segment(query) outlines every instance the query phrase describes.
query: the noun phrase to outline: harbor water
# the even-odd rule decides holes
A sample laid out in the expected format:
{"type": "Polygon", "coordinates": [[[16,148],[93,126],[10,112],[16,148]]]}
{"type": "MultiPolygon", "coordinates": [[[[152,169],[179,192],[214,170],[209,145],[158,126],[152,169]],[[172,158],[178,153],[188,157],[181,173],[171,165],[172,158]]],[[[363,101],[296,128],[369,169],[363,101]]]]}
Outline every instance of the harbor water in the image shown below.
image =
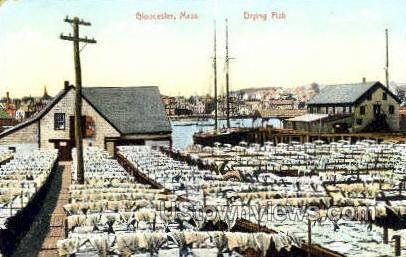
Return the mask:
{"type": "MultiPolygon", "coordinates": [[[[210,119],[206,121],[172,121],[172,138],[174,147],[180,149],[185,149],[189,145],[193,143],[193,134],[197,132],[210,130],[214,128],[214,119],[210,119]]],[[[244,118],[246,119],[231,119],[230,122],[232,127],[240,127],[244,128],[257,127],[271,125],[276,128],[282,127],[282,122],[278,119],[270,119],[264,123],[261,119],[244,118]]],[[[226,120],[222,119],[218,121],[218,126],[220,129],[226,126],[226,120]]]]}

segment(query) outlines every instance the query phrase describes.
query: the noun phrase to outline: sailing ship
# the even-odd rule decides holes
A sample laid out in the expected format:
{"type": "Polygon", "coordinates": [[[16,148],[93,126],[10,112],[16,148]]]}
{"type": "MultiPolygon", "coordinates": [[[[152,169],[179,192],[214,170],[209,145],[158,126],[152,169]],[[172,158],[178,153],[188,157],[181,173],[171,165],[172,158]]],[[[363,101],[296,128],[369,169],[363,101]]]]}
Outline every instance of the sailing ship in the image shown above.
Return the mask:
{"type": "Polygon", "coordinates": [[[245,137],[244,135],[248,133],[245,129],[239,128],[232,128],[230,122],[230,102],[229,63],[230,59],[229,55],[228,32],[228,19],[225,20],[226,26],[226,36],[225,59],[225,67],[226,75],[225,73],[226,85],[226,127],[220,128],[218,122],[219,118],[218,116],[217,75],[217,50],[216,27],[216,22],[214,22],[214,52],[213,57],[214,89],[214,129],[207,131],[202,131],[198,132],[193,135],[193,140],[195,144],[206,145],[212,146],[216,142],[233,144],[237,144],[245,137]]]}

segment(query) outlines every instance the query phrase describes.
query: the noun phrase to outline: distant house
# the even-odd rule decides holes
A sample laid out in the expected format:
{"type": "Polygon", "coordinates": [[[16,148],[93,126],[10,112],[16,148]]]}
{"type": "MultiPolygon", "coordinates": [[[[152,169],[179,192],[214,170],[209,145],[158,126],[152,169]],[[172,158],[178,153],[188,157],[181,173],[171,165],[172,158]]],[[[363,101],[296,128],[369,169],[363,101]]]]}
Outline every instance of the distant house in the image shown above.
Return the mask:
{"type": "Polygon", "coordinates": [[[21,121],[25,119],[26,117],[26,112],[25,108],[21,107],[16,111],[16,119],[19,121],[21,121]]]}
{"type": "Polygon", "coordinates": [[[252,114],[256,111],[258,111],[262,109],[261,102],[260,100],[247,100],[246,102],[245,100],[245,105],[249,113],[252,114]]]}
{"type": "Polygon", "coordinates": [[[282,109],[284,110],[297,109],[297,101],[296,101],[292,99],[272,99],[270,100],[263,101],[262,106],[263,104],[262,109],[282,109]]]}
{"type": "Polygon", "coordinates": [[[315,96],[307,103],[307,110],[308,114],[293,118],[287,120],[285,127],[300,130],[323,133],[340,132],[371,132],[394,131],[399,130],[399,110],[400,102],[399,98],[379,82],[368,82],[364,81],[361,83],[334,85],[330,85],[326,86],[315,96]]]}
{"type": "Polygon", "coordinates": [[[9,116],[9,115],[1,106],[0,109],[0,132],[8,128],[17,124],[18,122],[16,120],[9,116]]]}
{"type": "MultiPolygon", "coordinates": [[[[171,141],[171,126],[163,105],[158,87],[86,87],[82,89],[83,103],[82,116],[83,124],[84,145],[98,146],[113,154],[116,146],[133,144],[140,145],[169,145],[171,141]]],[[[56,148],[60,150],[61,159],[68,161],[71,157],[71,150],[75,146],[74,133],[74,110],[75,88],[66,83],[64,89],[43,109],[37,114],[12,128],[0,133],[0,145],[19,147],[24,147],[28,145],[32,147],[51,148],[56,148]]]]}
{"type": "Polygon", "coordinates": [[[162,100],[165,108],[166,114],[170,116],[175,115],[176,102],[176,98],[174,97],[166,96],[162,96],[162,100]]]}
{"type": "Polygon", "coordinates": [[[203,102],[199,101],[197,102],[193,105],[192,106],[192,110],[194,114],[204,114],[206,112],[205,105],[203,102]]]}
{"type": "Polygon", "coordinates": [[[10,97],[10,96],[9,92],[6,92],[6,96],[3,100],[4,102],[3,107],[4,105],[4,111],[11,117],[15,117],[16,110],[16,106],[13,102],[13,101],[10,97]]]}

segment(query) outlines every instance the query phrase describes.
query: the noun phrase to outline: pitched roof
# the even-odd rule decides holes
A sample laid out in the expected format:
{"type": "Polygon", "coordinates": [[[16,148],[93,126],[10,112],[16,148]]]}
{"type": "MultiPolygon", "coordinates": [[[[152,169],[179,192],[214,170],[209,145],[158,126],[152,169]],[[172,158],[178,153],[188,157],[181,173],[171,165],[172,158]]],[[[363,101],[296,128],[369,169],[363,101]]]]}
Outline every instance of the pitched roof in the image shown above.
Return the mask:
{"type": "MultiPolygon", "coordinates": [[[[86,87],[82,89],[82,96],[114,127],[123,134],[157,133],[160,132],[171,132],[171,126],[163,105],[158,87],[86,87]]],[[[49,104],[44,107],[41,111],[23,122],[11,128],[0,133],[0,138],[9,134],[19,129],[29,125],[39,120],[52,109],[54,105],[62,99],[69,90],[74,88],[72,85],[60,91],[52,100],[49,104]]]]}
{"type": "Polygon", "coordinates": [[[132,134],[149,133],[168,132],[172,131],[170,122],[166,114],[158,87],[86,87],[82,89],[83,97],[106,119],[118,130],[123,134],[132,134]]]}
{"type": "Polygon", "coordinates": [[[320,93],[315,96],[310,100],[308,101],[307,105],[318,104],[351,104],[356,102],[362,97],[369,91],[374,89],[376,87],[380,87],[387,91],[393,97],[398,100],[396,96],[378,81],[370,81],[372,82],[358,83],[346,84],[332,85],[328,85],[323,88],[320,93]]]}

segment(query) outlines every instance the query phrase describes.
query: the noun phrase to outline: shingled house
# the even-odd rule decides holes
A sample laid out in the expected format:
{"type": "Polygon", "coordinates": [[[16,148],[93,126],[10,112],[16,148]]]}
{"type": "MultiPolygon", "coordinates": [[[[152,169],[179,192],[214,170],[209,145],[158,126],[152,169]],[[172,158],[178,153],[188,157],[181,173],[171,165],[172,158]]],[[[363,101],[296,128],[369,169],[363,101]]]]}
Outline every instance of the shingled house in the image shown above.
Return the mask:
{"type": "Polygon", "coordinates": [[[11,126],[17,125],[18,121],[14,119],[6,113],[6,112],[0,105],[0,132],[11,126]]]}
{"type": "Polygon", "coordinates": [[[314,96],[307,104],[307,114],[287,120],[285,127],[297,130],[302,130],[321,133],[346,132],[374,132],[395,131],[399,130],[399,110],[400,102],[399,98],[378,81],[368,82],[364,80],[362,83],[331,85],[325,86],[318,95],[314,96]]]}
{"type": "MultiPolygon", "coordinates": [[[[82,113],[83,133],[84,137],[83,142],[85,146],[97,146],[105,149],[113,154],[116,146],[133,144],[140,145],[171,145],[171,125],[166,113],[157,87],[83,87],[82,92],[83,102],[82,113]]],[[[71,150],[75,146],[74,135],[74,110],[75,88],[65,81],[65,86],[43,110],[34,116],[12,128],[0,133],[0,144],[13,147],[48,148],[56,148],[60,150],[61,159],[69,160],[71,156],[71,150]]]]}

